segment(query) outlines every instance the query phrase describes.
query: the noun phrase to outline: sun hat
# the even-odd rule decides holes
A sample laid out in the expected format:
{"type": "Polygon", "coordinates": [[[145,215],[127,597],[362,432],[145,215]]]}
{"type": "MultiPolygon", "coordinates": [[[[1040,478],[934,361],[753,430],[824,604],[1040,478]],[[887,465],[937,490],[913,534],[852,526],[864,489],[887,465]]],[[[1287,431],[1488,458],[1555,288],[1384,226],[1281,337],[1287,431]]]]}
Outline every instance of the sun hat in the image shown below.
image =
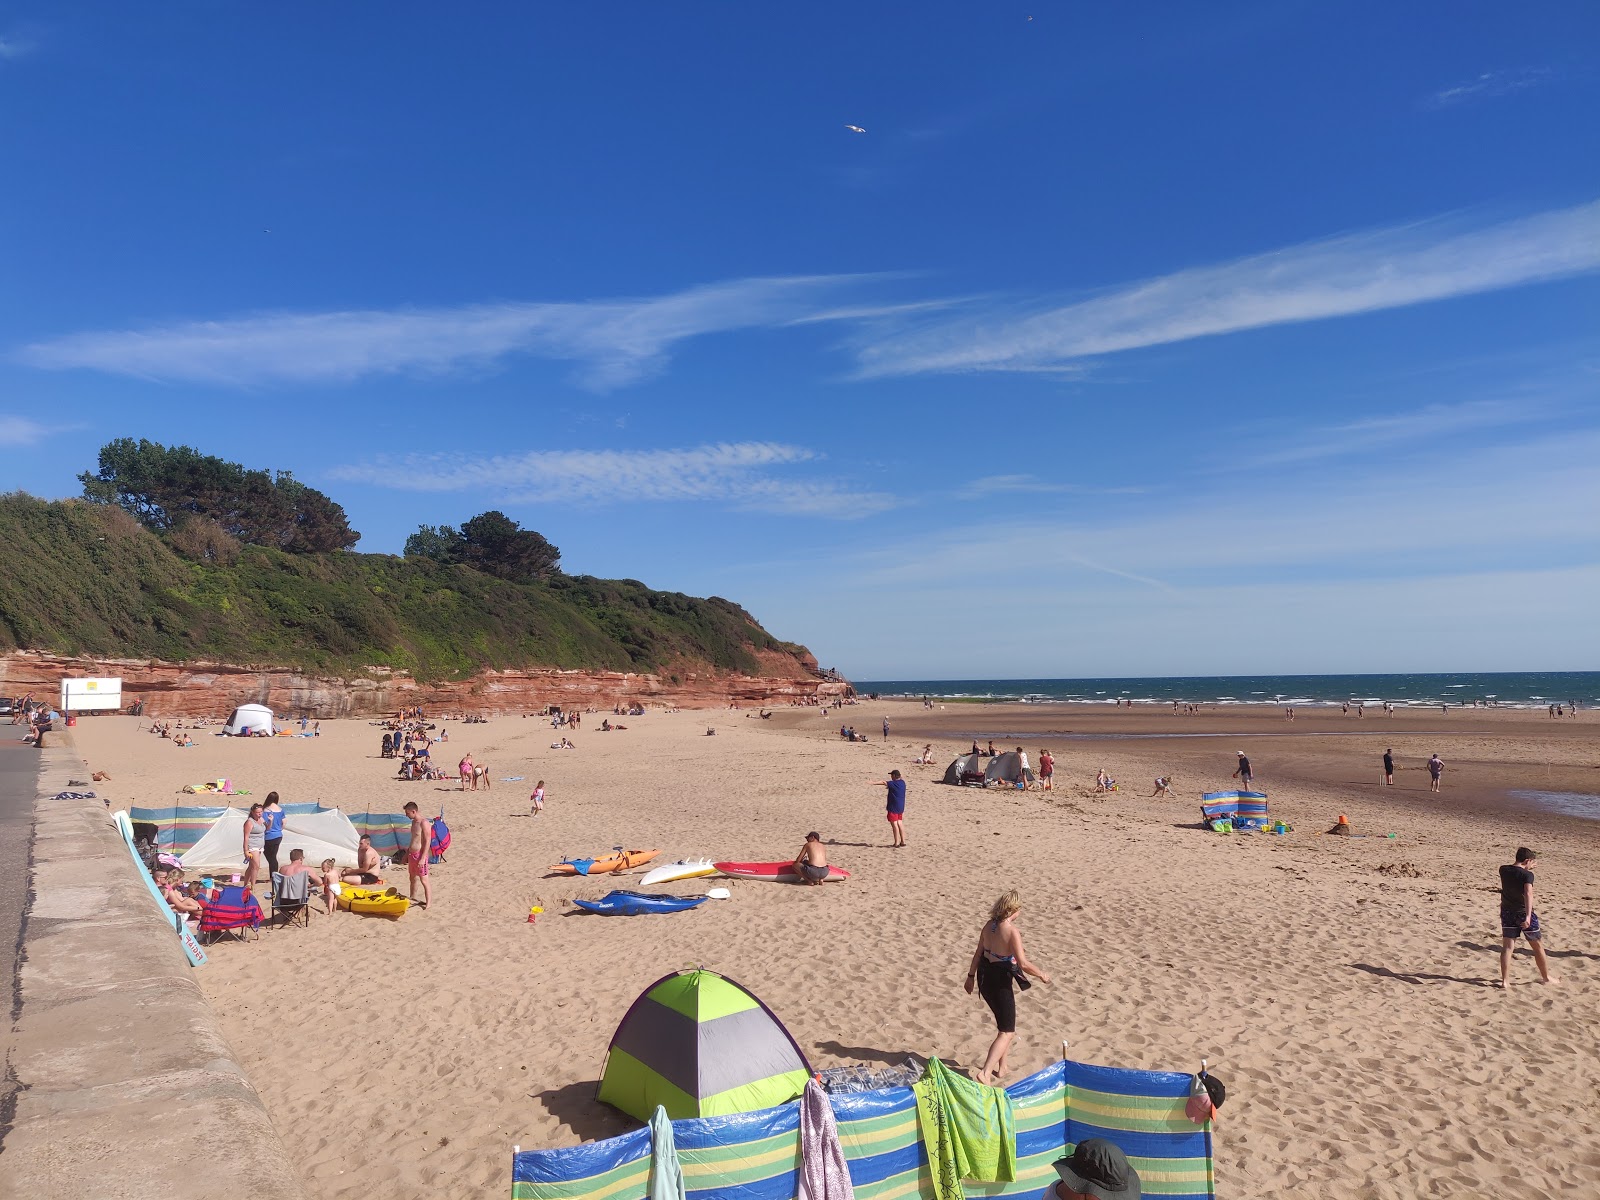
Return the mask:
{"type": "Polygon", "coordinates": [[[1090,1138],[1078,1143],[1071,1156],[1056,1161],[1053,1165],[1060,1179],[1072,1190],[1105,1200],[1140,1200],[1142,1193],[1140,1178],[1128,1162],[1122,1150],[1111,1141],[1101,1138],[1090,1138]]]}
{"type": "Polygon", "coordinates": [[[1245,752],[1241,750],[1236,752],[1238,753],[1237,754],[1242,757],[1243,757],[1245,752]]]}

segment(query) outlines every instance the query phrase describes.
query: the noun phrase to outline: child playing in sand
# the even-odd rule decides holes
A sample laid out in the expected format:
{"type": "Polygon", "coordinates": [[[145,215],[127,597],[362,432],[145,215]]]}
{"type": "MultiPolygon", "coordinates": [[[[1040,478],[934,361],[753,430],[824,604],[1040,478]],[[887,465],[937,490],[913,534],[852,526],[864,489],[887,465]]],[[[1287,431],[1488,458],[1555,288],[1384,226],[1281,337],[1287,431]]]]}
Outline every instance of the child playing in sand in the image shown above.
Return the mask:
{"type": "Polygon", "coordinates": [[[545,783],[541,778],[537,784],[530,798],[532,806],[531,813],[536,816],[543,812],[544,807],[545,783]]]}

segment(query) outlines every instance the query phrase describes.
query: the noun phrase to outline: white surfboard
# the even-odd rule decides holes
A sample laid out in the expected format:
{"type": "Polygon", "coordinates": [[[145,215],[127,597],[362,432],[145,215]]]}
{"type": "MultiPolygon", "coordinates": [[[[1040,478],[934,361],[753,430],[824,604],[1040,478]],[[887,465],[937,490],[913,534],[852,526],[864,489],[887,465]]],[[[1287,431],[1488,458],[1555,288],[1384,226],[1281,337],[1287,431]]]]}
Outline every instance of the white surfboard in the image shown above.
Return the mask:
{"type": "Polygon", "coordinates": [[[647,873],[640,881],[642,885],[648,885],[713,875],[717,873],[717,869],[713,861],[706,859],[691,859],[657,866],[647,873]]]}

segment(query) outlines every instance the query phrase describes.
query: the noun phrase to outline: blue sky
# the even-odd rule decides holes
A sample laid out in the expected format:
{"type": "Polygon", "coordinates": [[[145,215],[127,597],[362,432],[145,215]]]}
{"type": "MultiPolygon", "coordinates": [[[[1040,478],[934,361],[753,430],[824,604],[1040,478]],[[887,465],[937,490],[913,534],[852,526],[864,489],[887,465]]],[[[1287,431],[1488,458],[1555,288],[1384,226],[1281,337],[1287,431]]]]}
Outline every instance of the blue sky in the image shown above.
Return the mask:
{"type": "Polygon", "coordinates": [[[756,5],[90,4],[0,5],[0,485],[64,497],[107,439],[135,435],[292,472],[343,502],[368,551],[398,552],[409,531],[498,507],[561,546],[566,569],[731,599],[857,679],[1415,670],[1595,669],[1600,659],[1600,49],[1600,9],[1587,5],[1309,3],[756,5]]]}

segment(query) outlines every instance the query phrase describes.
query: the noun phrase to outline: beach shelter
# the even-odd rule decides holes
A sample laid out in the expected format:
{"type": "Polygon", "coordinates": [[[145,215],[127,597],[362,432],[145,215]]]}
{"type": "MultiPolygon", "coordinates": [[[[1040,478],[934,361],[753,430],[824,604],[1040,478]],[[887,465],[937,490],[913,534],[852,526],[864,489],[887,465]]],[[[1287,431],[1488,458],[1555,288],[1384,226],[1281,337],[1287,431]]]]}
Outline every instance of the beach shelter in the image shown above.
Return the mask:
{"type": "Polygon", "coordinates": [[[673,973],[653,983],[629,1008],[611,1040],[597,1098],[642,1121],[648,1121],[659,1104],[673,1119],[740,1113],[780,1105],[801,1095],[812,1071],[796,1042],[775,1015],[743,986],[712,971],[699,969],[673,973]]]}
{"type": "Polygon", "coordinates": [[[984,785],[997,782],[1013,786],[1023,781],[1025,775],[1028,782],[1034,778],[1031,770],[1024,772],[1021,763],[1021,757],[1016,751],[999,754],[993,757],[984,771],[984,785]]]}
{"type": "MultiPolygon", "coordinates": [[[[228,808],[224,809],[177,809],[165,811],[174,815],[172,822],[154,819],[163,834],[169,828],[188,837],[199,834],[187,848],[174,851],[186,872],[242,872],[245,865],[243,847],[246,809],[228,808]],[[215,813],[198,821],[190,814],[215,813]]],[[[358,834],[350,821],[339,809],[294,804],[285,809],[282,840],[279,851],[280,862],[288,862],[291,850],[302,849],[307,864],[317,865],[331,857],[338,866],[352,868],[357,865],[358,834]]],[[[150,820],[151,810],[134,809],[130,817],[135,820],[150,820]]]]}
{"type": "Polygon", "coordinates": [[[263,732],[269,736],[275,733],[273,713],[267,706],[253,703],[238,706],[231,713],[222,731],[228,736],[253,736],[263,732]]]}
{"type": "Polygon", "coordinates": [[[947,768],[942,783],[950,785],[962,785],[968,783],[982,783],[984,778],[984,767],[979,756],[975,754],[968,754],[957,757],[947,768]]]}

